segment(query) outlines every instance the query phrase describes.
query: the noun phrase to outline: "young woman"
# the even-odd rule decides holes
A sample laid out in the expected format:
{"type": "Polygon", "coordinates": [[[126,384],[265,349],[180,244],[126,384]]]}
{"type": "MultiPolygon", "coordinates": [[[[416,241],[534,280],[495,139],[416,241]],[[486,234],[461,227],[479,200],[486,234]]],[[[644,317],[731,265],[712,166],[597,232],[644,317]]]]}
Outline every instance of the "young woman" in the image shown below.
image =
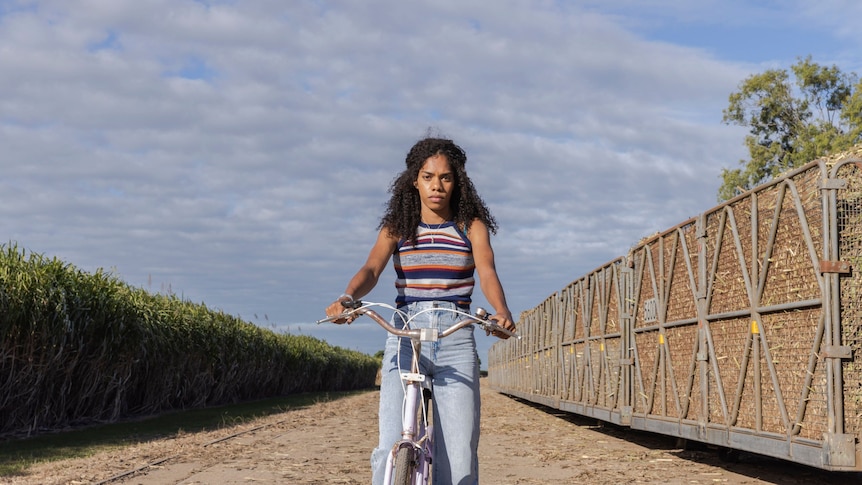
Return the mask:
{"type": "MultiPolygon", "coordinates": [[[[326,309],[327,316],[339,315],[344,309],[342,302],[361,298],[373,289],[392,256],[396,274],[397,306],[410,316],[426,308],[450,307],[469,311],[474,284],[474,270],[478,275],[483,295],[496,312],[492,318],[500,325],[514,332],[515,328],[496,269],[489,234],[496,231],[496,223],[465,172],[466,153],[449,139],[427,138],[415,143],[406,157],[407,168],[392,182],[390,200],[379,226],[380,231],[366,262],[352,278],[341,296],[326,309]]],[[[435,482],[460,485],[478,483],[478,450],[480,408],[478,360],[472,325],[432,345],[423,346],[421,364],[424,373],[432,379],[435,399],[435,455],[433,475],[435,482]]],[[[402,346],[402,368],[409,368],[410,340],[389,335],[384,351],[380,401],[379,443],[371,458],[374,485],[382,482],[387,454],[400,437],[403,394],[399,373],[398,346],[402,346]]],[[[450,311],[425,312],[410,323],[412,328],[437,327],[442,330],[464,318],[450,311]]],[[[350,323],[348,318],[336,323],[350,323]]],[[[395,321],[403,325],[400,317],[395,321]]]]}

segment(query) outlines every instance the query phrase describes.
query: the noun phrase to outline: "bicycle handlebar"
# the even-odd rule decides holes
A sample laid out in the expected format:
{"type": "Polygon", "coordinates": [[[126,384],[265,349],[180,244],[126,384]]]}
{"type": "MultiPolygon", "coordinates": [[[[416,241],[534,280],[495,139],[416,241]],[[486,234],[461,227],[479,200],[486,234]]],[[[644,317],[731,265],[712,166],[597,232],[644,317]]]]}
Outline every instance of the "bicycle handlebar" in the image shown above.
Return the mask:
{"type": "MultiPolygon", "coordinates": [[[[371,303],[364,303],[358,300],[341,302],[347,309],[341,314],[318,320],[317,323],[331,322],[352,315],[367,315],[388,332],[398,336],[425,341],[433,341],[450,335],[456,331],[469,325],[477,324],[488,333],[499,332],[520,339],[521,337],[513,332],[499,325],[488,317],[488,312],[479,306],[474,314],[458,322],[440,333],[436,328],[398,329],[369,307],[375,305],[382,306],[381,304],[371,303]]],[[[462,313],[455,310],[448,310],[462,313]]]]}

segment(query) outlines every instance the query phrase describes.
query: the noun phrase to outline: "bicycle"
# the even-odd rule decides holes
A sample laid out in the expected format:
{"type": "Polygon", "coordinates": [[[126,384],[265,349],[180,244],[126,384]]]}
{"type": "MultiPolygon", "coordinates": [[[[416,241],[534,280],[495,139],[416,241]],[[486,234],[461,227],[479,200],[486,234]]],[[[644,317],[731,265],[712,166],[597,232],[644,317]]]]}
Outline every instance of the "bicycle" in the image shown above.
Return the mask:
{"type": "Polygon", "coordinates": [[[483,308],[477,308],[473,315],[463,311],[445,307],[423,310],[408,318],[404,312],[383,303],[357,301],[341,303],[346,307],[346,311],[339,315],[319,320],[318,324],[341,319],[353,315],[365,315],[371,318],[389,333],[402,337],[410,338],[413,355],[410,372],[401,372],[401,377],[405,390],[405,404],[402,409],[402,438],[394,444],[392,450],[387,457],[384,483],[396,485],[421,484],[429,483],[433,453],[433,390],[425,375],[420,372],[419,363],[422,342],[434,342],[449,335],[469,325],[477,324],[488,334],[498,332],[521,339],[518,335],[496,324],[483,308]],[[441,332],[435,328],[410,329],[410,321],[417,316],[428,311],[449,311],[467,317],[441,332]],[[375,306],[390,309],[400,314],[405,323],[404,329],[396,328],[371,308],[375,306]]]}

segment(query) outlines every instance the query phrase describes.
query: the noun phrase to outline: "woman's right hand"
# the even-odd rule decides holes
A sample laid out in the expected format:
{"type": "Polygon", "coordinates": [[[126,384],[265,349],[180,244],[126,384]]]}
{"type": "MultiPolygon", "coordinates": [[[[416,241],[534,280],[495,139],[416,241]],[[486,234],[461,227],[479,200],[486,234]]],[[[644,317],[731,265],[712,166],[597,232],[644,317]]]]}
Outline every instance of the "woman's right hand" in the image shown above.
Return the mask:
{"type": "MultiPolygon", "coordinates": [[[[342,302],[351,302],[354,300],[348,295],[342,295],[335,301],[326,308],[326,313],[327,317],[333,317],[346,313],[344,312],[349,309],[342,302]]],[[[332,320],[333,323],[340,324],[346,323],[349,324],[357,317],[353,314],[349,314],[344,317],[332,320]]]]}

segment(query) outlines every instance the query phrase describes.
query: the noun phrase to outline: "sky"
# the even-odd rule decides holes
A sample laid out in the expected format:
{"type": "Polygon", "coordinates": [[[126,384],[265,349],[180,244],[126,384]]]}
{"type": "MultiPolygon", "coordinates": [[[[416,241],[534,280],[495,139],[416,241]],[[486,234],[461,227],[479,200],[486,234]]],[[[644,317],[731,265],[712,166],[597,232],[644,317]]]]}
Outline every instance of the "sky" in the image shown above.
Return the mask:
{"type": "MultiPolygon", "coordinates": [[[[367,318],[348,326],[315,323],[365,260],[376,236],[391,181],[402,169],[408,148],[428,133],[451,138],[468,153],[467,172],[501,227],[491,241],[511,311],[516,317],[590,271],[624,254],[643,237],[669,228],[716,205],[722,168],[736,168],[745,157],[745,128],[721,123],[729,96],[746,77],[771,69],[787,69],[801,57],[860,74],[862,4],[854,1],[626,0],[577,1],[365,0],[361,2],[317,0],[204,1],[176,0],[0,0],[0,242],[63,260],[87,272],[103,269],[129,284],[156,293],[172,293],[278,332],[313,335],[339,346],[373,354],[382,348],[386,333],[367,318]]],[[[388,303],[395,299],[391,264],[367,300],[388,303]]],[[[479,333],[478,346],[482,361],[494,339],[479,333]]],[[[488,307],[477,287],[474,305],[488,307]]]]}

